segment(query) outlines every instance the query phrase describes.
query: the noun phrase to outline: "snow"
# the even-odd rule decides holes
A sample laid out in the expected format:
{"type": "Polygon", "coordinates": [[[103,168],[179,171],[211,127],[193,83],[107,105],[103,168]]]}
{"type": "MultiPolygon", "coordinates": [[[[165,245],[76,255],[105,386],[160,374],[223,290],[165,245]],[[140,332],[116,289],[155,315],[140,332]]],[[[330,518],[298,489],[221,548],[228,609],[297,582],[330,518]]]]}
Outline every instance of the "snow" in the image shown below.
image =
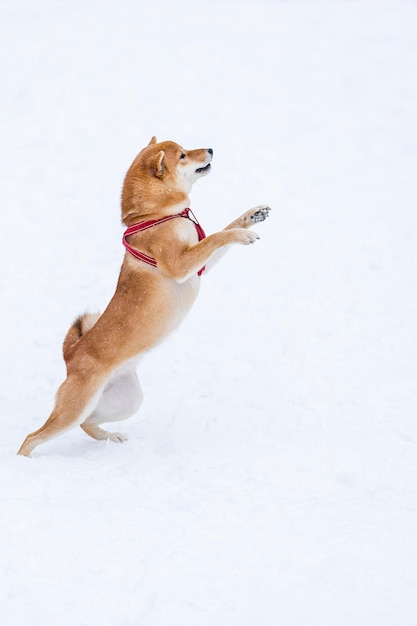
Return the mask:
{"type": "Polygon", "coordinates": [[[1,164],[0,260],[2,265],[1,454],[0,623],[5,625],[114,626],[305,626],[412,626],[416,623],[417,525],[416,207],[417,195],[417,4],[411,0],[161,3],[0,0],[1,164]],[[45,421],[64,373],[60,344],[71,321],[80,311],[103,309],[112,294],[122,258],[119,200],[122,179],[132,159],[153,135],[189,146],[214,148],[213,172],[192,191],[192,207],[208,233],[220,228],[252,206],[267,202],[273,209],[268,221],[255,227],[262,239],[253,246],[233,248],[203,281],[200,297],[179,331],[143,360],[139,372],[146,399],[140,413],[121,425],[130,438],[126,444],[95,442],[78,429],[35,450],[32,460],[15,456],[23,438],[45,421]]]}

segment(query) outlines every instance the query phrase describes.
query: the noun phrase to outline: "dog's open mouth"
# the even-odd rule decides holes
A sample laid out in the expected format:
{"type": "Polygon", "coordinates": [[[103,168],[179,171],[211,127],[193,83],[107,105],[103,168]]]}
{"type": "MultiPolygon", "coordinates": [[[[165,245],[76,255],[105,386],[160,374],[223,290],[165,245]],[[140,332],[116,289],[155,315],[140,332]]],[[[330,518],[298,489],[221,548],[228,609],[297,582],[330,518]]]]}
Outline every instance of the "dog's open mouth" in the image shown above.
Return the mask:
{"type": "Polygon", "coordinates": [[[206,165],[206,166],[198,168],[194,171],[197,173],[207,173],[209,172],[211,168],[211,164],[210,163],[206,165]]]}

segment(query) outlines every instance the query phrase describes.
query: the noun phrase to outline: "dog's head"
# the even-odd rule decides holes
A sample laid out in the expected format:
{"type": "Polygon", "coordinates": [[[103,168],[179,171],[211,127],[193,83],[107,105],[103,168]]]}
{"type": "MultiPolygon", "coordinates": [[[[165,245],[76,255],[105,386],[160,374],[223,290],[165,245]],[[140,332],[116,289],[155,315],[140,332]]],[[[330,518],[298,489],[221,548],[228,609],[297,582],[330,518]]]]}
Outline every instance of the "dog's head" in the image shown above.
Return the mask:
{"type": "Polygon", "coordinates": [[[192,186],[198,179],[207,174],[210,170],[213,153],[212,149],[185,150],[175,142],[169,141],[158,143],[154,136],[151,141],[136,157],[128,171],[125,178],[122,195],[122,218],[125,223],[129,224],[146,214],[164,211],[187,200],[192,186]]]}

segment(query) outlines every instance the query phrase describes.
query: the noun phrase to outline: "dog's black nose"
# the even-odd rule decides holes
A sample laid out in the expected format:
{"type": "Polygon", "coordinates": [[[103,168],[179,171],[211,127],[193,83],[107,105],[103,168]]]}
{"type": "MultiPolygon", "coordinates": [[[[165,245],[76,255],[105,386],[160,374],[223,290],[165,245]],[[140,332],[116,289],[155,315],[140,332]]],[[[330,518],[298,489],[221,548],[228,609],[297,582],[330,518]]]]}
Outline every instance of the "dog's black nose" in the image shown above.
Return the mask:
{"type": "Polygon", "coordinates": [[[206,150],[208,151],[210,155],[213,155],[213,149],[209,148],[211,149],[206,150]]]}

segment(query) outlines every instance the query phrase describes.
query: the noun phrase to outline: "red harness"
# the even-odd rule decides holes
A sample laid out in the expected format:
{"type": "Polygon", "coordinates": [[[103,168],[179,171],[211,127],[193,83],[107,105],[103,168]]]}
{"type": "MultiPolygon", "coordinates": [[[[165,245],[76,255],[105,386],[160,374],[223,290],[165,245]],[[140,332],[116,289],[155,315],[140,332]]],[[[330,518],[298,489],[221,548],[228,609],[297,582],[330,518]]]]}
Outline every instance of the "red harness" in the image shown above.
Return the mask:
{"type": "MultiPolygon", "coordinates": [[[[127,228],[124,233],[122,242],[126,249],[136,258],[154,267],[158,266],[155,258],[151,257],[140,251],[134,248],[128,243],[127,238],[129,236],[139,232],[150,228],[169,220],[177,218],[186,218],[193,222],[197,231],[199,242],[206,237],[205,232],[197,220],[191,209],[187,208],[180,213],[168,216],[155,220],[144,221],[134,224],[127,228]],[[191,212],[192,218],[189,216],[191,212]]],[[[199,277],[204,272],[205,266],[198,271],[199,277]]]]}

